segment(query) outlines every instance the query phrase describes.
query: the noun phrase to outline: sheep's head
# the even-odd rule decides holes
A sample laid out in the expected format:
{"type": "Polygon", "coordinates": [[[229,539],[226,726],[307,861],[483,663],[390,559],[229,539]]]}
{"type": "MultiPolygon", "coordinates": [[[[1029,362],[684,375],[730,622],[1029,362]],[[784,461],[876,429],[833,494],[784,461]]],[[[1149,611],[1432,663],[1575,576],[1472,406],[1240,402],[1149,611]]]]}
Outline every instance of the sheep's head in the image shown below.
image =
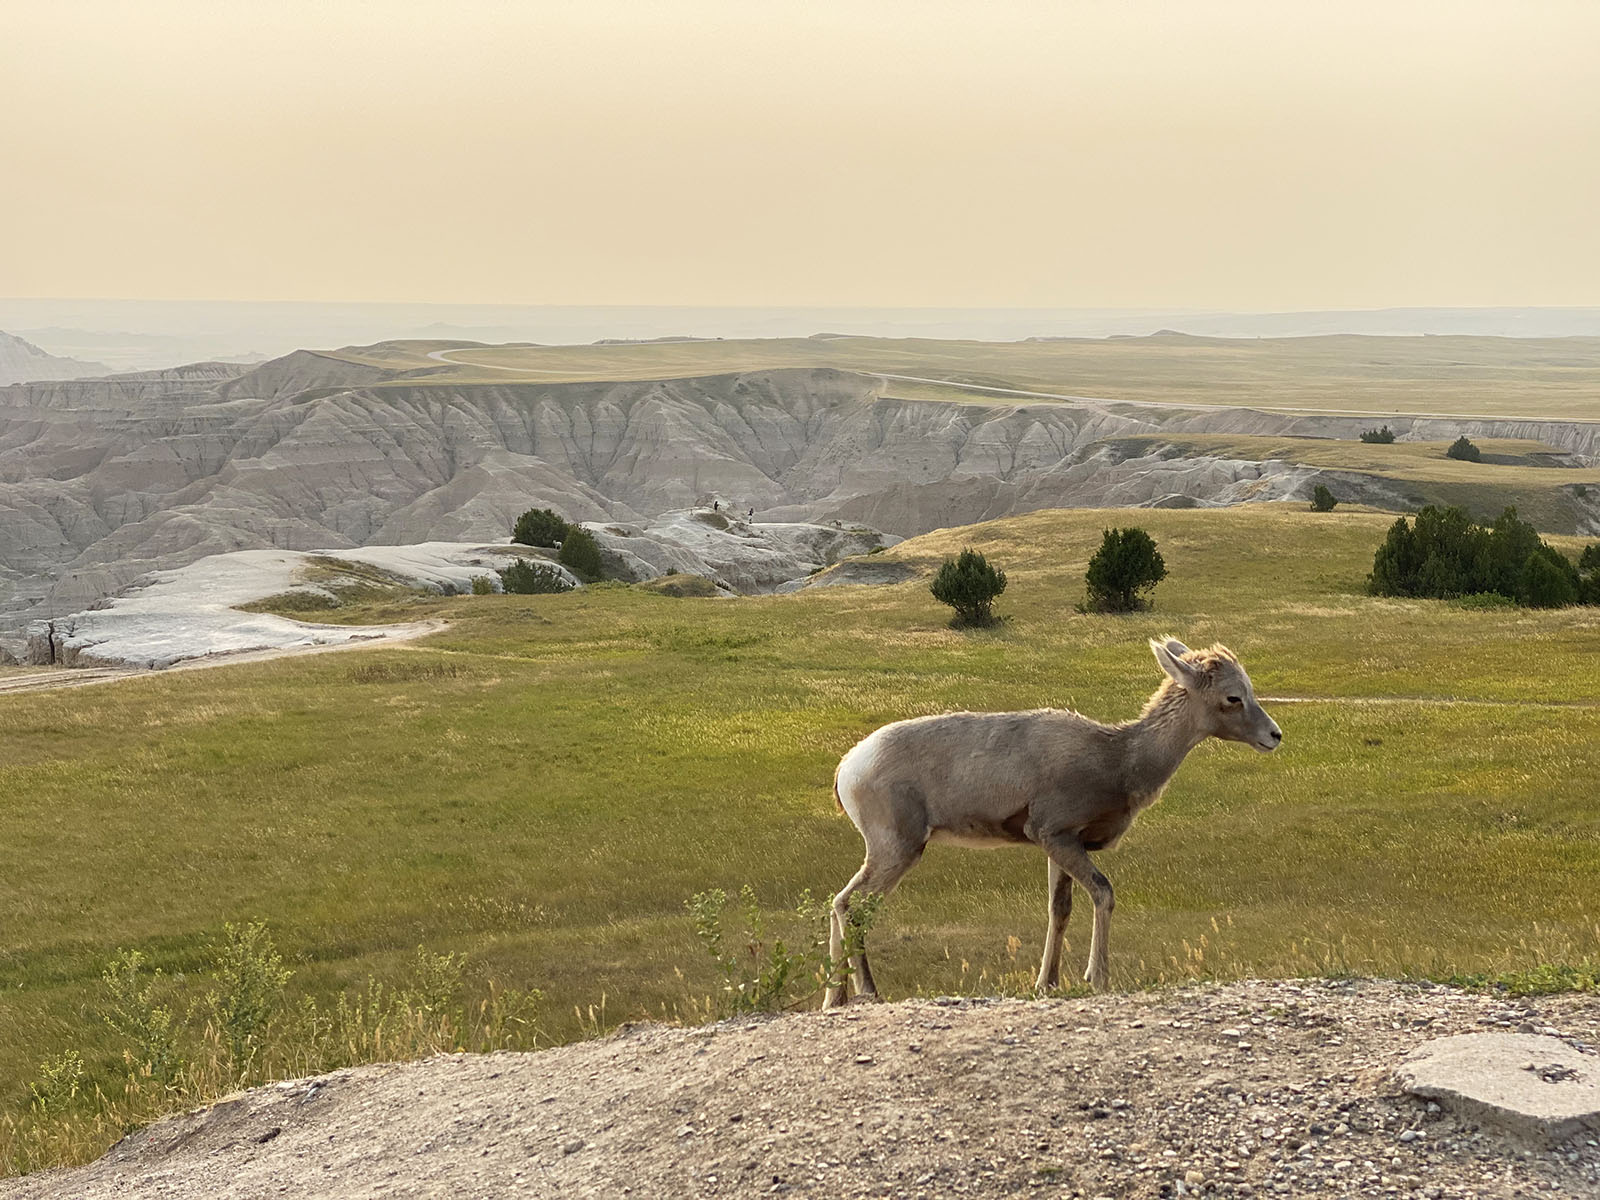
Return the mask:
{"type": "Polygon", "coordinates": [[[1176,685],[1187,693],[1194,713],[1206,735],[1248,744],[1263,752],[1271,752],[1282,742],[1282,731],[1257,702],[1249,677],[1235,655],[1220,644],[1203,650],[1192,650],[1173,638],[1151,639],[1150,645],[1159,664],[1176,685]]]}

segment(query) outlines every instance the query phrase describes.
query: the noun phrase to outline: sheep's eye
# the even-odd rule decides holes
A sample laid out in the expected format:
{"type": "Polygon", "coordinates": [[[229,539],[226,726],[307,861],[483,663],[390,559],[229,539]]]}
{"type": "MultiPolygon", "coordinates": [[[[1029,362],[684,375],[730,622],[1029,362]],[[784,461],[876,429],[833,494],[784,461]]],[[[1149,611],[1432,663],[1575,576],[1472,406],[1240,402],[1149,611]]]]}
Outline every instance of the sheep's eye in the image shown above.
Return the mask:
{"type": "Polygon", "coordinates": [[[1231,705],[1237,705],[1242,704],[1242,698],[1237,696],[1226,696],[1226,702],[1231,705]]]}

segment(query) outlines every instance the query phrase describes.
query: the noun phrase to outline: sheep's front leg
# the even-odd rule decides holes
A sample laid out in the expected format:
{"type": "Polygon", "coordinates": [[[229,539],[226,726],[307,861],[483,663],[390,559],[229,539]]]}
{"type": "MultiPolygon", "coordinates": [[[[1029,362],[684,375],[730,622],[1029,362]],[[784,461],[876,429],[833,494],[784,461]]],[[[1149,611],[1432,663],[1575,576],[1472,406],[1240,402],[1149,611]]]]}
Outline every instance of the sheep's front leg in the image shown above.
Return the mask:
{"type": "Polygon", "coordinates": [[[1042,836],[1039,841],[1054,864],[1089,894],[1094,908],[1088,968],[1084,978],[1097,990],[1105,990],[1109,981],[1109,924],[1114,905],[1114,892],[1108,879],[1094,864],[1077,838],[1070,835],[1055,834],[1042,836]]]}
{"type": "Polygon", "coordinates": [[[1051,859],[1047,857],[1048,871],[1048,916],[1046,937],[1036,989],[1041,992],[1058,987],[1060,962],[1064,932],[1070,916],[1072,901],[1072,879],[1051,859]]]}

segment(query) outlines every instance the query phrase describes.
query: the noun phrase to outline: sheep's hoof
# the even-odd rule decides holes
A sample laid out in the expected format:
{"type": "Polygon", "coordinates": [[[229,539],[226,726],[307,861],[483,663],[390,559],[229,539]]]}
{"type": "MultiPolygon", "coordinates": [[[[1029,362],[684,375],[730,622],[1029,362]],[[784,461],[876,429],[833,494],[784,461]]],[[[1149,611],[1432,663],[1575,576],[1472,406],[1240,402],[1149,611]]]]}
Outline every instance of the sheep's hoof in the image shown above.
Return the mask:
{"type": "Polygon", "coordinates": [[[825,993],[822,1005],[823,1012],[847,1006],[847,999],[843,988],[838,989],[828,989],[825,993]]]}

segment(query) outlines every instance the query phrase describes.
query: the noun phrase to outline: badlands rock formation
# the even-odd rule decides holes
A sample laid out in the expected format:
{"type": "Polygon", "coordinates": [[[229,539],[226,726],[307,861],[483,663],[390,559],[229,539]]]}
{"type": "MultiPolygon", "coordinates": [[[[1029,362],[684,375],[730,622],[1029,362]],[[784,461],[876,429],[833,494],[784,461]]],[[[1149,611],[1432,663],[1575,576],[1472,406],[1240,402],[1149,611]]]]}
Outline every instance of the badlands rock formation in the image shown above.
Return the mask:
{"type": "MultiPolygon", "coordinates": [[[[485,576],[498,591],[498,571],[520,557],[544,560],[574,588],[581,582],[547,551],[505,543],[429,542],[414,544],[317,551],[249,550],[211,555],[183,568],[153,572],[94,609],[32,623],[24,657],[33,665],[162,669],[182,661],[233,654],[294,650],[366,640],[409,637],[425,631],[416,625],[355,626],[331,625],[242,610],[239,606],[290,593],[330,604],[341,602],[352,588],[369,593],[374,586],[451,593],[470,592],[475,579],[485,576]]],[[[637,583],[673,573],[710,580],[719,595],[772,591],[780,584],[801,580],[844,557],[893,544],[899,539],[869,530],[797,523],[754,523],[706,510],[666,514],[642,526],[593,522],[587,526],[601,544],[607,577],[637,583]]]]}
{"type": "MultiPolygon", "coordinates": [[[[1043,507],[1097,504],[1216,504],[1304,495],[1320,474],[1297,464],[1127,454],[1101,442],[1128,434],[1214,432],[1355,436],[1371,419],[1087,401],[971,404],[885,399],[881,378],[830,369],[777,370],[663,381],[463,384],[303,350],[252,369],[215,363],[109,379],[0,387],[0,634],[16,634],[30,621],[80,611],[147,573],[240,549],[325,549],[503,538],[520,511],[553,506],[571,519],[639,527],[660,514],[716,501],[765,522],[863,523],[902,536],[1043,507]]],[[[1600,426],[1568,422],[1392,418],[1401,437],[1524,436],[1588,456],[1600,455],[1600,426]]],[[[1381,483],[1357,476],[1339,493],[1347,499],[1394,503],[1381,483]]]]}
{"type": "Polygon", "coordinates": [[[108,375],[112,369],[99,363],[52,355],[22,338],[0,331],[0,385],[28,382],[83,378],[108,375]]]}

